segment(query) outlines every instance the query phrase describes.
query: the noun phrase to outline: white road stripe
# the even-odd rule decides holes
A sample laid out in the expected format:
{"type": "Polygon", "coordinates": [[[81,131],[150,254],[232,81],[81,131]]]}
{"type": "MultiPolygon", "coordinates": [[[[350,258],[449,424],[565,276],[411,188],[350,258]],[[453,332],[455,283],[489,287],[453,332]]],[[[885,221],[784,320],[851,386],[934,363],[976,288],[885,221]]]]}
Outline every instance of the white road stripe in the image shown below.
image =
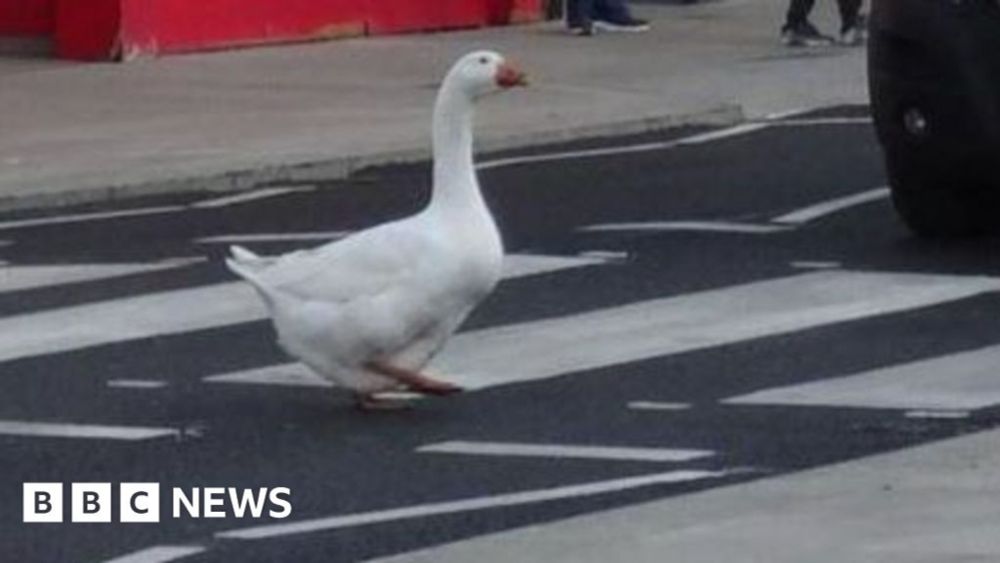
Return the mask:
{"type": "MultiPolygon", "coordinates": [[[[664,356],[950,302],[1000,289],[1000,280],[994,278],[915,274],[863,273],[837,270],[816,272],[675,297],[647,301],[584,313],[457,334],[434,362],[429,371],[442,373],[446,379],[473,389],[541,379],[664,356]]],[[[296,363],[208,377],[209,382],[308,385],[311,379],[316,385],[329,385],[296,363]]]]}
{"type": "Polygon", "coordinates": [[[905,412],[905,418],[918,419],[958,420],[968,418],[973,413],[963,410],[915,410],[905,412]]]}
{"type": "Polygon", "coordinates": [[[112,426],[85,424],[57,423],[48,423],[25,421],[0,421],[0,435],[61,438],[118,440],[123,441],[138,441],[171,436],[179,436],[180,432],[175,429],[126,426],[112,426]]]}
{"type": "Polygon", "coordinates": [[[177,212],[188,209],[184,206],[172,205],[103,212],[85,213],[5,221],[0,222],[0,230],[71,223],[96,221],[121,218],[145,216],[177,212]]]}
{"type": "MultiPolygon", "coordinates": [[[[0,362],[145,338],[228,326],[267,318],[266,310],[248,284],[240,281],[157,293],[0,318],[0,362]]],[[[572,257],[549,257],[530,255],[509,255],[504,261],[504,275],[507,279],[605,263],[600,259],[572,257]]]]}
{"type": "Polygon", "coordinates": [[[787,231],[789,227],[774,225],[766,225],[743,223],[737,223],[721,221],[675,221],[669,222],[657,221],[649,222],[633,222],[600,224],[583,227],[577,230],[583,232],[616,232],[627,231],[642,232],[646,231],[655,232],[686,231],[749,234],[770,234],[787,231]]]}
{"type": "Polygon", "coordinates": [[[168,385],[166,381],[160,380],[144,380],[122,379],[113,379],[106,382],[107,386],[111,388],[134,389],[147,390],[164,388],[168,385]]]}
{"type": "Polygon", "coordinates": [[[724,129],[708,132],[691,136],[678,140],[677,144],[683,146],[698,145],[744,135],[760,131],[766,129],[772,125],[770,122],[751,122],[724,129]]]}
{"type": "Polygon", "coordinates": [[[798,269],[808,269],[812,270],[829,269],[834,269],[839,268],[843,265],[839,262],[833,261],[797,261],[791,263],[791,266],[798,269]]]}
{"type": "Polygon", "coordinates": [[[202,262],[207,259],[198,257],[173,259],[152,263],[102,264],[11,265],[0,266],[0,293],[10,292],[82,282],[93,281],[180,268],[202,262]]]}
{"type": "Polygon", "coordinates": [[[316,232],[288,233],[256,233],[224,235],[200,238],[194,241],[200,244],[240,244],[262,242],[315,241],[330,241],[340,239],[349,235],[351,231],[320,231],[316,232]]]}
{"type": "Polygon", "coordinates": [[[1000,378],[997,373],[1000,362],[1000,345],[987,348],[882,368],[853,375],[758,391],[726,400],[729,404],[851,407],[860,408],[946,411],[974,410],[1000,404],[1000,378]]]}
{"type": "Polygon", "coordinates": [[[665,402],[643,401],[634,401],[629,403],[628,404],[628,408],[633,410],[652,411],[682,411],[691,409],[691,405],[687,403],[665,402]]]}
{"type": "Polygon", "coordinates": [[[420,446],[416,451],[420,453],[456,454],[466,455],[557,458],[563,458],[680,463],[712,456],[715,452],[702,450],[657,448],[641,448],[544,444],[504,443],[490,442],[451,441],[420,446]]]}
{"type": "Polygon", "coordinates": [[[801,225],[852,207],[890,198],[890,188],[882,187],[851,195],[823,202],[773,218],[772,222],[787,225],[801,225]]]}
{"type": "Polygon", "coordinates": [[[796,118],[780,120],[773,123],[776,126],[806,127],[834,125],[869,125],[873,123],[872,117],[829,117],[827,118],[796,118]]]}
{"type": "Polygon", "coordinates": [[[206,547],[196,546],[156,546],[109,560],[103,563],[167,563],[206,552],[206,547]]]}
{"type": "Polygon", "coordinates": [[[697,145],[751,133],[767,128],[769,123],[749,123],[719,130],[668,141],[644,143],[631,145],[608,147],[513,157],[482,161],[477,165],[477,169],[484,170],[520,165],[566,160],[592,158],[672,149],[681,146],[697,145]]]}
{"type": "Polygon", "coordinates": [[[299,193],[309,191],[314,191],[314,187],[271,187],[245,192],[199,201],[190,205],[190,207],[198,209],[205,209],[218,208],[250,202],[275,197],[292,193],[299,193]]]}
{"type": "Polygon", "coordinates": [[[614,493],[652,486],[689,482],[726,476],[728,472],[687,470],[669,472],[546,489],[444,502],[348,515],[327,517],[288,523],[265,525],[216,533],[216,537],[222,539],[257,540],[283,536],[319,532],[433,516],[531,504],[614,493]]]}
{"type": "Polygon", "coordinates": [[[607,258],[579,256],[575,257],[571,256],[567,257],[534,255],[512,255],[503,262],[503,279],[512,279],[532,276],[584,267],[613,263],[617,260],[607,258]]]}

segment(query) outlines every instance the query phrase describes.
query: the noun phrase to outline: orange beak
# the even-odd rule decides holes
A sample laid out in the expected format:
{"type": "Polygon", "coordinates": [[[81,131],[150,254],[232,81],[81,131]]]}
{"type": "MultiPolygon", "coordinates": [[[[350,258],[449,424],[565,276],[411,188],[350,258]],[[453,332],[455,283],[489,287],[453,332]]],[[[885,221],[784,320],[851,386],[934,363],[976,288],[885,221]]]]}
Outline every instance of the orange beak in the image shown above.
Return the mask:
{"type": "Polygon", "coordinates": [[[504,89],[520,86],[527,86],[528,84],[526,73],[515,65],[509,62],[504,62],[497,70],[495,78],[497,85],[504,89]]]}

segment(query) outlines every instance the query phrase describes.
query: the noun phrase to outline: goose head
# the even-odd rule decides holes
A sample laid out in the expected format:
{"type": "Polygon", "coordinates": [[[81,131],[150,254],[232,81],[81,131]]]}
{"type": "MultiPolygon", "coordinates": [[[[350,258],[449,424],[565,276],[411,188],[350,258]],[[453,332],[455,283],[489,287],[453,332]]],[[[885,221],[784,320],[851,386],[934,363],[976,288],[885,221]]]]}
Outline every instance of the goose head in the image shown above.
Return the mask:
{"type": "Polygon", "coordinates": [[[491,51],[475,51],[464,56],[456,62],[445,79],[445,85],[458,89],[474,100],[486,95],[515,87],[527,85],[526,74],[513,63],[507,60],[501,54],[491,51]]]}

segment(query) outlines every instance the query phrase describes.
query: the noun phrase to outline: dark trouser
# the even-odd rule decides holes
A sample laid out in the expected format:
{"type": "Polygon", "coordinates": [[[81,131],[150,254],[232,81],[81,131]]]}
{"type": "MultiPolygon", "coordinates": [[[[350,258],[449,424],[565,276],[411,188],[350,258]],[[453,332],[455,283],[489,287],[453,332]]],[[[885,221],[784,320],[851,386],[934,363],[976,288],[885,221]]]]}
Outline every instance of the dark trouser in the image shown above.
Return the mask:
{"type": "Polygon", "coordinates": [[[626,21],[631,17],[624,0],[566,0],[566,21],[571,28],[588,24],[594,20],[611,21],[626,21]]]}
{"type": "MultiPolygon", "coordinates": [[[[801,25],[805,23],[815,4],[815,0],[791,0],[787,14],[786,27],[793,28],[801,25]]],[[[859,14],[863,0],[837,0],[842,23],[842,28],[842,32],[855,23],[859,14]]]]}

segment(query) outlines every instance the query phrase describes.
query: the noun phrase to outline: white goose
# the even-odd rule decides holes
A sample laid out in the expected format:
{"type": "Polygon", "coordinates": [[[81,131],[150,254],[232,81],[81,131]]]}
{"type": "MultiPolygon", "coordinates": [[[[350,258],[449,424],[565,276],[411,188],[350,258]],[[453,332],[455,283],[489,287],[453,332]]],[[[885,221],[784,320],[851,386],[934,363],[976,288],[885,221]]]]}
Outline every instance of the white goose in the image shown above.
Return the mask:
{"type": "Polygon", "coordinates": [[[356,392],[361,408],[388,406],[374,394],[401,388],[432,394],[449,394],[462,389],[419,373],[475,307],[494,288],[500,278],[503,249],[499,233],[481,194],[473,163],[473,118],[475,101],[487,94],[526,84],[524,73],[495,52],[481,51],[465,55],[452,67],[439,90],[433,114],[433,190],[430,204],[417,215],[362,231],[316,249],[267,258],[235,246],[227,266],[255,287],[269,309],[281,348],[322,376],[356,392]]]}

